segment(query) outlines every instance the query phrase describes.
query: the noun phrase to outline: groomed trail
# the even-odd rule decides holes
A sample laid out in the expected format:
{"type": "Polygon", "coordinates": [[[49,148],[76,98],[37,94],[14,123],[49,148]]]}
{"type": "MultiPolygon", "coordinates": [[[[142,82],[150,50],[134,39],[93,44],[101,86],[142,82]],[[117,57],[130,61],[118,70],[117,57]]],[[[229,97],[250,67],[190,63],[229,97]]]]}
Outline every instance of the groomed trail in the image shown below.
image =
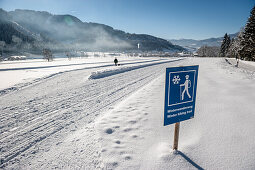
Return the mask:
{"type": "MultiPolygon", "coordinates": [[[[124,71],[122,69],[111,72],[95,79],[88,79],[92,72],[96,72],[100,69],[110,67],[110,65],[99,65],[95,67],[87,68],[87,67],[54,75],[35,83],[33,83],[4,95],[0,96],[0,149],[1,161],[0,168],[30,169],[75,168],[80,168],[93,169],[102,167],[100,159],[100,152],[97,147],[98,143],[93,123],[97,117],[105,111],[110,109],[124,98],[138,89],[164,73],[166,67],[178,65],[186,60],[174,59],[163,59],[161,60],[152,60],[145,63],[132,61],[133,66],[124,71]],[[60,154],[54,155],[55,152],[63,152],[58,147],[65,141],[70,139],[72,135],[77,133],[87,138],[86,143],[82,143],[82,152],[70,152],[67,158],[60,154]]],[[[63,146],[61,148],[67,147],[71,146],[63,146]]]]}

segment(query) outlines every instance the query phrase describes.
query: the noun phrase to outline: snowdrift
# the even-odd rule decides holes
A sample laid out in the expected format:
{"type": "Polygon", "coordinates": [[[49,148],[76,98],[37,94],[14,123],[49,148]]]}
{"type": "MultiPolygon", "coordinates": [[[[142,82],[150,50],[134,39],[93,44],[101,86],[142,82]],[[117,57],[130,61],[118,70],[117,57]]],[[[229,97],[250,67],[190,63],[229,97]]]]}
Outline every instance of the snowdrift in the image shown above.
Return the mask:
{"type": "Polygon", "coordinates": [[[142,68],[156,65],[161,64],[177,61],[181,60],[183,59],[178,59],[174,60],[170,60],[164,61],[166,60],[159,62],[140,65],[127,67],[120,67],[116,69],[117,68],[112,69],[102,70],[94,72],[93,71],[89,77],[89,79],[98,79],[106,77],[111,76],[122,73],[129,71],[130,71],[142,68]]]}

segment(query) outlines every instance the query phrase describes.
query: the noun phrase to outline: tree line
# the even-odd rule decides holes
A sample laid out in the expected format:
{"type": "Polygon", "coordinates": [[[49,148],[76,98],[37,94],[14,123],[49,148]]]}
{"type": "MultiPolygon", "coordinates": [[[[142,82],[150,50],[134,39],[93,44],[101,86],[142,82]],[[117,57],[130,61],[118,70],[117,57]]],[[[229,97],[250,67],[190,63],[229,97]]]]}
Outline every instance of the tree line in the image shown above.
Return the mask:
{"type": "Polygon", "coordinates": [[[255,61],[255,5],[251,11],[250,17],[249,18],[243,30],[242,28],[237,37],[236,37],[231,40],[230,39],[229,35],[225,34],[221,47],[220,54],[223,57],[234,57],[237,59],[244,59],[250,61],[255,61]]]}
{"type": "Polygon", "coordinates": [[[216,47],[204,46],[200,47],[197,52],[199,56],[216,57],[230,57],[238,59],[242,59],[250,61],[255,61],[255,6],[254,6],[249,17],[247,22],[244,28],[240,30],[240,31],[237,36],[237,37],[231,39],[227,32],[224,36],[222,43],[220,47],[216,47]]]}

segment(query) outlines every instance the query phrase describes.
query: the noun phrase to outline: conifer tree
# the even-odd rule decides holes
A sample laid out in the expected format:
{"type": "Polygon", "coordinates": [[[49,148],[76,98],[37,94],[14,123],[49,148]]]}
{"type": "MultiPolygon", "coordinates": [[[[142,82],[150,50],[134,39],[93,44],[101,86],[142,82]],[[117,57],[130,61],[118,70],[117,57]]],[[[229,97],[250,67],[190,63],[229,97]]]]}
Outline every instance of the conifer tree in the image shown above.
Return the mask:
{"type": "Polygon", "coordinates": [[[220,54],[221,57],[225,57],[227,53],[230,46],[231,41],[230,36],[228,36],[227,32],[224,36],[223,41],[221,45],[220,54]]]}
{"type": "Polygon", "coordinates": [[[244,58],[248,60],[252,60],[255,61],[255,5],[251,11],[251,13],[244,30],[242,42],[241,40],[241,47],[242,47],[240,51],[239,51],[242,58],[244,58]]]}

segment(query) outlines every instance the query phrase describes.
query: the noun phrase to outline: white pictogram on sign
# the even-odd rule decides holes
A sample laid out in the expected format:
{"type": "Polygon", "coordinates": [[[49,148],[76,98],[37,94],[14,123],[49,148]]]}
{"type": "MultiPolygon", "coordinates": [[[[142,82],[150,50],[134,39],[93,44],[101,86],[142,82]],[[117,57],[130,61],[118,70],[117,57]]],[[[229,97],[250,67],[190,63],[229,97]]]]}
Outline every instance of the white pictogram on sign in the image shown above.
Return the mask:
{"type": "Polygon", "coordinates": [[[179,84],[180,80],[181,80],[179,76],[179,75],[175,76],[174,77],[172,80],[174,84],[179,84]]]}
{"type": "Polygon", "coordinates": [[[191,96],[188,89],[191,87],[191,81],[189,79],[189,75],[186,75],[185,77],[186,79],[184,83],[185,84],[180,84],[180,90],[183,89],[181,87],[184,86],[184,89],[181,93],[181,100],[184,100],[184,95],[186,91],[186,93],[190,99],[191,97],[191,96]]]}

